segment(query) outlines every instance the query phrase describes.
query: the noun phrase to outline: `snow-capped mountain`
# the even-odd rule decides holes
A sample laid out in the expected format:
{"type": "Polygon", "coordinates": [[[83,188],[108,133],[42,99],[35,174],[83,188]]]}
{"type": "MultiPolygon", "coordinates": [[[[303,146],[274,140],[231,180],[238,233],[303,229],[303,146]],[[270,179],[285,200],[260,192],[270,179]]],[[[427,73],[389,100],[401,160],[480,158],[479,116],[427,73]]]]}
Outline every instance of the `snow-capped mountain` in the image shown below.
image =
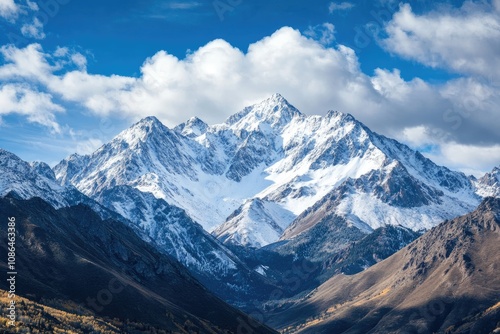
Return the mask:
{"type": "Polygon", "coordinates": [[[85,204],[91,208],[103,219],[113,219],[124,223],[131,226],[136,232],[146,238],[142,231],[136,228],[127,220],[117,213],[103,206],[94,200],[83,194],[71,185],[65,186],[61,186],[56,179],[53,171],[50,166],[43,162],[33,162],[29,163],[23,160],[14,154],[0,148],[0,197],[4,197],[9,194],[25,200],[37,197],[41,198],[55,208],[59,209],[64,207],[75,206],[79,204],[85,204]]]}
{"type": "Polygon", "coordinates": [[[477,180],[473,180],[475,185],[477,189],[477,193],[481,196],[484,197],[492,196],[490,197],[500,197],[500,167],[495,167],[490,173],[486,173],[484,176],[477,180]]]}
{"type": "Polygon", "coordinates": [[[177,207],[169,205],[165,200],[156,198],[150,193],[141,191],[128,185],[121,185],[102,191],[96,198],[100,203],[123,216],[131,222],[141,231],[143,239],[153,244],[158,250],[173,257],[188,268],[205,285],[225,299],[233,301],[241,296],[254,290],[251,281],[257,281],[265,289],[265,284],[252,276],[257,276],[239,260],[240,259],[224,246],[214,237],[204,230],[202,226],[192,220],[185,211],[177,207]]]}
{"type": "Polygon", "coordinates": [[[289,222],[295,218],[293,214],[274,202],[264,201],[258,198],[254,198],[246,202],[229,217],[225,223],[220,226],[213,232],[222,242],[239,245],[267,245],[279,239],[289,222]]]}
{"type": "MultiPolygon", "coordinates": [[[[101,193],[118,186],[129,186],[186,211],[187,215],[225,242],[244,246],[261,247],[280,239],[291,238],[314,225],[326,210],[345,218],[361,230],[368,232],[386,224],[399,225],[416,230],[428,229],[441,221],[471,211],[481,200],[471,182],[465,175],[437,165],[406,146],[373,132],[350,115],[333,111],[324,116],[305,116],[277,93],[261,103],[251,106],[232,116],[223,124],[209,126],[198,118],[193,118],[173,129],[167,128],[153,116],[143,119],[89,156],[72,156],[55,167],[55,174],[62,184],[71,184],[88,196],[99,199],[101,193]]],[[[121,213],[128,217],[126,206],[121,213]]],[[[149,217],[149,224],[156,223],[149,217]]]]}
{"type": "MultiPolygon", "coordinates": [[[[201,145],[166,127],[154,117],[148,117],[120,134],[114,139],[89,156],[73,155],[54,168],[61,183],[68,186],[72,185],[107,208],[120,214],[142,231],[143,238],[155,244],[158,249],[172,256],[187,267],[207,286],[216,291],[233,295],[248,292],[252,275],[256,275],[214,237],[204,230],[192,217],[206,217],[205,223],[212,221],[213,204],[208,202],[211,192],[199,185],[204,179],[212,182],[209,177],[218,177],[209,161],[199,154],[203,149],[201,145]],[[200,215],[192,215],[188,212],[195,212],[200,215]]],[[[188,123],[194,125],[195,121],[188,123]]]]}
{"type": "Polygon", "coordinates": [[[52,171],[49,166],[43,163],[37,163],[29,164],[10,152],[0,149],[0,196],[3,197],[12,192],[21,198],[26,199],[34,197],[40,197],[56,208],[60,208],[69,205],[64,195],[66,188],[58,184],[52,171]]]}
{"type": "MultiPolygon", "coordinates": [[[[207,231],[211,231],[225,221],[247,199],[251,199],[272,183],[264,178],[263,169],[282,154],[277,138],[280,128],[300,113],[277,94],[264,103],[246,109],[230,118],[227,123],[210,127],[198,119],[192,119],[173,130],[167,128],[154,117],[148,117],[123,132],[110,142],[89,156],[74,155],[63,161],[54,169],[58,180],[65,185],[71,184],[90,197],[97,198],[101,192],[119,185],[127,185],[144,192],[148,192],[170,204],[184,209],[191,218],[202,225],[207,231]]],[[[290,223],[294,216],[288,215],[286,224],[290,223]]]]}
{"type": "MultiPolygon", "coordinates": [[[[212,204],[213,187],[218,187],[222,184],[217,178],[222,172],[212,157],[203,155],[211,153],[200,144],[166,127],[156,117],[148,117],[123,132],[110,142],[89,156],[80,156],[74,155],[63,161],[54,168],[57,178],[64,184],[71,184],[90,197],[97,197],[101,192],[120,185],[127,185],[144,192],[152,193],[156,198],[165,200],[170,204],[186,210],[190,216],[209,230],[228,216],[232,209],[215,208],[212,204]]],[[[235,203],[231,206],[235,208],[240,204],[235,203]]]]}
{"type": "MultiPolygon", "coordinates": [[[[28,163],[8,151],[0,149],[0,197],[11,196],[22,199],[41,198],[55,208],[59,209],[84,204],[88,206],[104,220],[111,219],[118,221],[130,227],[137,235],[163,253],[170,255],[188,268],[206,286],[226,300],[233,301],[248,293],[257,294],[256,287],[265,294],[270,284],[263,282],[258,274],[246,266],[243,262],[211,235],[189,217],[184,210],[170,205],[162,199],[158,199],[151,194],[127,185],[111,187],[102,191],[92,199],[88,197],[69,184],[62,186],[57,182],[53,171],[47,164],[40,162],[28,163]]],[[[80,164],[86,158],[74,155],[65,166],[70,169],[80,164]]]]}

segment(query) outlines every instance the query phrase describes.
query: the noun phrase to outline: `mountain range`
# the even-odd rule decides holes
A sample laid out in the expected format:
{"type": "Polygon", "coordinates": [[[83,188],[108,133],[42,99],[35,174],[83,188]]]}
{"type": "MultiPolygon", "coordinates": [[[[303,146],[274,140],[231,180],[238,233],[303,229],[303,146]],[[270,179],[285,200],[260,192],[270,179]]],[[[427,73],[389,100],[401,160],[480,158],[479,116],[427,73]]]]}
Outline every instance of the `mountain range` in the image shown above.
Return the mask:
{"type": "MultiPolygon", "coordinates": [[[[173,129],[167,128],[154,117],[148,117],[123,132],[89,156],[74,155],[58,164],[54,169],[57,178],[63,186],[72,185],[86,195],[109,207],[114,206],[105,197],[117,186],[127,186],[149,193],[173,206],[183,209],[190,218],[225,243],[259,248],[280,240],[288,240],[316,223],[315,211],[332,210],[366,233],[385,225],[400,225],[416,231],[429,229],[442,221],[473,210],[484,196],[495,194],[499,187],[494,180],[495,172],[478,180],[437,165],[417,152],[404,145],[373,132],[350,115],[332,111],[325,116],[305,116],[278,94],[260,103],[249,107],[228,118],[226,123],[210,126],[195,117],[173,129]]],[[[114,208],[125,216],[130,215],[126,207],[114,208]]]]}
{"type": "MultiPolygon", "coordinates": [[[[71,246],[75,236],[70,232],[86,225],[85,216],[95,225],[108,224],[115,230],[99,236],[107,240],[116,233],[124,245],[130,239],[142,249],[135,254],[154,252],[156,258],[179,267],[189,286],[201,283],[208,291],[192,290],[203,294],[228,315],[235,310],[210,298],[218,298],[277,328],[298,331],[312,327],[309,321],[323,323],[331,313],[317,307],[303,306],[310,297],[324,295],[322,288],[343,277],[359,277],[396,257],[404,249],[424,238],[442,222],[470,213],[480,205],[495,210],[491,197],[500,196],[500,168],[477,178],[439,166],[404,144],[375,133],[351,115],[331,110],[324,116],[305,116],[278,93],[264,101],[246,108],[230,117],[223,124],[209,125],[195,117],[170,130],[154,117],[144,118],[89,155],[73,154],[52,168],[42,162],[29,163],[0,148],[0,192],[5,210],[12,210],[26,204],[40,230],[50,234],[63,233],[59,237],[71,246]],[[291,322],[294,311],[306,309],[316,310],[291,322]],[[268,311],[285,313],[273,319],[259,316],[268,311]],[[21,202],[39,197],[39,202],[21,202]]],[[[234,328],[235,323],[225,323],[218,318],[192,309],[194,300],[190,298],[168,324],[146,319],[137,319],[148,324],[178,328],[182,314],[189,314],[196,328],[234,328]]],[[[113,263],[98,264],[103,268],[115,266],[120,270],[148,288],[169,280],[168,275],[148,281],[132,272],[122,246],[111,250],[106,246],[100,256],[108,257],[113,263]]],[[[34,273],[27,284],[34,287],[45,281],[42,269],[31,263],[34,273]]],[[[81,297],[66,293],[58,294],[55,287],[43,287],[62,300],[77,300],[81,297]]],[[[75,264],[74,260],[52,269],[57,272],[75,264]]],[[[88,245],[90,250],[103,248],[103,240],[88,245]]],[[[96,239],[95,235],[84,234],[83,238],[96,239]]],[[[442,237],[436,247],[444,247],[442,237]]],[[[263,332],[271,329],[258,325],[263,332]]],[[[415,257],[426,250],[418,249],[415,257]]],[[[125,309],[120,317],[129,316],[125,309]]],[[[67,247],[56,242],[56,248],[67,247]]],[[[144,266],[150,268],[156,260],[144,266]]]]}
{"type": "MultiPolygon", "coordinates": [[[[195,117],[171,130],[155,118],[147,117],[123,132],[92,154],[85,156],[72,155],[54,167],[56,177],[62,186],[71,186],[108,208],[121,214],[142,229],[152,240],[161,240],[163,248],[184,264],[201,274],[233,277],[238,262],[226,249],[237,246],[258,249],[279,242],[292,244],[302,243],[315,225],[328,224],[329,216],[339,217],[358,232],[368,234],[381,227],[391,225],[422,232],[443,221],[471,211],[478,205],[483,197],[494,194],[500,187],[495,180],[495,170],[479,180],[437,165],[418,152],[396,141],[377,134],[350,115],[331,110],[325,117],[304,115],[278,93],[261,103],[248,107],[228,118],[224,123],[210,126],[195,117]],[[158,215],[156,201],[180,210],[176,216],[158,215]],[[211,245],[202,252],[192,245],[211,245]],[[210,233],[221,242],[216,244],[205,232],[210,233]]],[[[247,282],[236,287],[239,291],[247,289],[251,283],[247,282]]],[[[316,242],[316,247],[329,248],[316,242]]]]}

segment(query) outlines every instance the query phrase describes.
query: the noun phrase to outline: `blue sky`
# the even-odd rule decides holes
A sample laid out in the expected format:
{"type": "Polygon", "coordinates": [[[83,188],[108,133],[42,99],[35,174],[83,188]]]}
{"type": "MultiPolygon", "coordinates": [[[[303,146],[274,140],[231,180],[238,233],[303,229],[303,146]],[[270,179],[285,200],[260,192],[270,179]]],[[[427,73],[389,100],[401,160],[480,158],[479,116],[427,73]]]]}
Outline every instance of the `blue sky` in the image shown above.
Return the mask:
{"type": "Polygon", "coordinates": [[[500,164],[500,131],[496,128],[500,115],[500,1],[395,1],[391,0],[353,1],[249,1],[245,0],[189,1],[162,1],[0,0],[0,146],[27,160],[42,160],[53,164],[72,153],[89,153],[140,118],[154,114],[170,127],[197,115],[209,123],[217,123],[249,104],[257,102],[278,91],[306,114],[324,114],[331,109],[350,113],[376,131],[404,142],[421,151],[438,163],[477,175],[500,164]]]}

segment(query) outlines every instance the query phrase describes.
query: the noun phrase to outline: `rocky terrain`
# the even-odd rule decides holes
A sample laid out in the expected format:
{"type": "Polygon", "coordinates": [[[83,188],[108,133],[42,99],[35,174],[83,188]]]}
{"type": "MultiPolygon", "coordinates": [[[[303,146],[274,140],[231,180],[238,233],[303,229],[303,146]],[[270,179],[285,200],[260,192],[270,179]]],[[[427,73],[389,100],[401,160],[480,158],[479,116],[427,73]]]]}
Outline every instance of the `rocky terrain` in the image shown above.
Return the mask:
{"type": "Polygon", "coordinates": [[[272,317],[270,323],[280,328],[285,333],[419,333],[490,333],[500,328],[500,279],[499,273],[500,239],[500,198],[486,198],[474,212],[440,224],[389,258],[356,275],[335,275],[301,300],[292,303],[272,317]]]}

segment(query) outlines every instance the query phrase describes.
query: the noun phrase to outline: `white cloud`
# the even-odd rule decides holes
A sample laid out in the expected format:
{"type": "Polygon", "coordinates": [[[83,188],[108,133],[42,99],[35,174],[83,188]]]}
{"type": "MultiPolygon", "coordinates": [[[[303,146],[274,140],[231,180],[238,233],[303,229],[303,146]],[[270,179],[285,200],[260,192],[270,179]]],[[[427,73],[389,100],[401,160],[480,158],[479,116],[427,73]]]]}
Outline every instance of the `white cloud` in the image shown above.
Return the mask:
{"type": "MultiPolygon", "coordinates": [[[[372,77],[366,75],[360,69],[357,57],[353,50],[345,46],[325,47],[320,41],[310,38],[291,28],[285,27],[249,46],[245,53],[223,40],[215,40],[188,54],[183,60],[161,50],[143,63],[138,78],[113,75],[107,76],[87,73],[85,56],[65,48],[57,48],[52,55],[44,51],[39,44],[33,44],[23,49],[4,47],[0,50],[6,61],[0,68],[0,80],[30,82],[63,101],[82,105],[96,115],[136,120],[153,114],[169,126],[174,126],[195,115],[212,124],[219,122],[248,105],[264,99],[278,91],[305,114],[324,114],[330,109],[350,113],[376,131],[405,141],[415,147],[435,143],[442,145],[452,142],[470,146],[492,147],[500,141],[500,135],[493,120],[499,118],[500,87],[472,78],[459,78],[437,86],[417,78],[407,81],[402,78],[399,70],[377,69],[372,77]],[[67,64],[77,64],[77,70],[64,70],[67,64]]],[[[441,155],[443,161],[454,163],[450,155],[441,155]]]]}
{"type": "Polygon", "coordinates": [[[59,47],[59,45],[53,55],[56,57],[64,57],[68,55],[69,53],[69,49],[66,47],[59,47]]]}
{"type": "Polygon", "coordinates": [[[489,146],[465,145],[452,142],[442,144],[439,154],[434,153],[426,155],[435,162],[440,164],[444,164],[453,169],[462,171],[468,174],[471,174],[477,177],[484,175],[483,173],[491,170],[485,170],[485,166],[499,166],[500,158],[500,144],[489,146]]]}
{"type": "Polygon", "coordinates": [[[41,45],[37,44],[31,44],[22,49],[20,49],[12,45],[6,46],[1,46],[0,51],[6,63],[0,67],[0,79],[6,79],[19,78],[31,80],[37,80],[49,77],[56,68],[50,65],[46,60],[46,56],[43,52],[41,45]]]}
{"type": "Polygon", "coordinates": [[[82,70],[85,70],[87,65],[87,61],[86,57],[79,53],[75,53],[71,55],[71,59],[74,64],[77,65],[78,68],[82,70]]]}
{"type": "Polygon", "coordinates": [[[155,114],[170,126],[177,124],[194,115],[198,115],[209,122],[218,122],[250,103],[256,102],[279,90],[286,96],[293,96],[293,101],[303,110],[310,113],[327,111],[326,105],[341,107],[343,104],[361,106],[361,101],[353,101],[349,95],[343,93],[344,81],[352,81],[349,87],[353,93],[368,94],[371,89],[367,78],[359,72],[357,61],[353,51],[345,47],[325,49],[320,43],[302,36],[299,32],[290,28],[284,28],[250,46],[246,54],[222,40],[215,40],[202,47],[181,60],[163,51],[159,52],[145,62],[141,69],[142,76],[138,79],[119,77],[107,77],[92,75],[79,71],[70,72],[50,80],[49,88],[69,100],[81,102],[97,114],[105,114],[112,112],[138,117],[155,114]]]}
{"type": "Polygon", "coordinates": [[[379,93],[387,98],[402,101],[407,100],[408,94],[412,94],[412,90],[408,83],[403,80],[400,75],[400,71],[398,69],[394,69],[392,72],[378,68],[375,71],[375,75],[372,79],[373,86],[379,93]]]}
{"type": "MultiPolygon", "coordinates": [[[[131,84],[135,82],[134,78],[115,76],[92,75],[84,71],[77,70],[69,72],[61,76],[51,76],[44,80],[49,90],[60,95],[64,99],[68,101],[80,103],[96,113],[104,116],[111,112],[119,113],[123,112],[125,105],[119,101],[121,93],[127,93],[131,84]]],[[[140,109],[139,105],[133,106],[140,109]]]]}
{"type": "Polygon", "coordinates": [[[80,140],[76,142],[76,146],[72,152],[71,153],[71,154],[76,153],[82,155],[86,155],[91,154],[97,150],[100,146],[106,144],[98,139],[90,139],[88,140],[80,140]]]}
{"type": "Polygon", "coordinates": [[[8,84],[0,87],[0,115],[17,114],[27,117],[28,121],[33,123],[37,123],[50,128],[56,133],[60,132],[60,128],[55,119],[55,113],[61,112],[65,111],[62,107],[52,102],[52,96],[48,94],[35,91],[21,85],[8,84]]]}
{"type": "Polygon", "coordinates": [[[39,20],[38,18],[35,18],[31,24],[24,24],[21,29],[22,34],[26,37],[28,37],[38,39],[44,39],[46,36],[44,32],[43,31],[43,25],[39,20]]]}
{"type": "Polygon", "coordinates": [[[433,138],[429,135],[427,127],[421,125],[417,126],[409,127],[403,129],[400,133],[397,139],[406,143],[414,147],[420,147],[428,145],[433,145],[431,144],[436,143],[435,138],[433,138]]]}
{"type": "Polygon", "coordinates": [[[31,0],[26,0],[26,2],[30,10],[31,9],[33,11],[38,11],[39,9],[38,4],[35,2],[29,1],[31,0]]]}
{"type": "Polygon", "coordinates": [[[329,5],[329,13],[333,13],[336,11],[344,11],[352,9],[352,8],[356,6],[352,3],[348,2],[335,3],[337,2],[331,2],[329,5]]]}
{"type": "Polygon", "coordinates": [[[20,10],[16,3],[12,0],[0,0],[0,17],[1,17],[8,20],[12,20],[16,18],[20,10]]]}
{"type": "Polygon", "coordinates": [[[171,9],[183,10],[195,8],[201,6],[201,3],[197,2],[189,1],[183,2],[177,1],[173,1],[175,2],[169,2],[164,5],[166,8],[171,9]]]}
{"type": "Polygon", "coordinates": [[[318,41],[323,45],[327,46],[332,44],[335,39],[335,26],[332,24],[327,22],[322,24],[314,26],[309,26],[308,29],[303,34],[314,39],[318,41]]]}
{"type": "Polygon", "coordinates": [[[389,51],[408,59],[415,60],[428,66],[444,68],[462,74],[477,75],[489,78],[498,77],[500,73],[500,63],[497,58],[500,53],[500,17],[498,1],[494,2],[498,11],[492,10],[490,5],[469,2],[465,2],[461,9],[438,12],[434,12],[422,15],[418,15],[413,12],[409,4],[402,5],[399,10],[385,28],[389,37],[380,42],[389,51]]]}

